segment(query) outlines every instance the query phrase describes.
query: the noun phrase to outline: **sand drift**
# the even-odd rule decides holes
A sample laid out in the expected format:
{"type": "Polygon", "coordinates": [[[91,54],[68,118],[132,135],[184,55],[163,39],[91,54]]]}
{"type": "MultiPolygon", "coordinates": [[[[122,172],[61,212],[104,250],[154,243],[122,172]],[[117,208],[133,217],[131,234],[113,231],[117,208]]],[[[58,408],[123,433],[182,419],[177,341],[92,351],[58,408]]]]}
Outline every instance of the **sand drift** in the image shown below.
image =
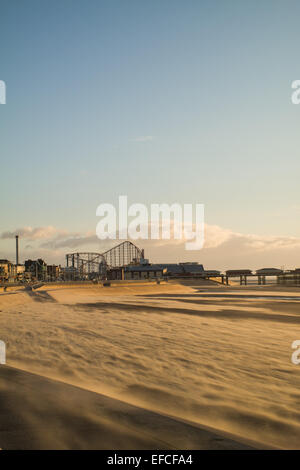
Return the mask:
{"type": "Polygon", "coordinates": [[[300,436],[299,416],[300,386],[300,367],[291,363],[291,343],[300,336],[300,294],[297,289],[267,288],[228,288],[202,284],[196,285],[169,284],[152,286],[57,288],[44,286],[34,291],[7,292],[0,295],[0,337],[7,345],[7,366],[0,366],[0,447],[7,448],[171,449],[176,448],[207,449],[252,448],[299,448],[300,436]]]}

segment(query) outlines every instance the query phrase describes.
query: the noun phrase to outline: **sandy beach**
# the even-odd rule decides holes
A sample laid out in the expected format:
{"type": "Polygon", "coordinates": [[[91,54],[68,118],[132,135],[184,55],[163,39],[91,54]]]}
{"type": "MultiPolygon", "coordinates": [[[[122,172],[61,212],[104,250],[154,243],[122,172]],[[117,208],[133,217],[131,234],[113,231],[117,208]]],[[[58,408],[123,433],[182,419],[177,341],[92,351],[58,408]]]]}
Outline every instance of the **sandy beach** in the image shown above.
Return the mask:
{"type": "Polygon", "coordinates": [[[298,288],[221,286],[213,283],[186,284],[169,283],[158,285],[131,285],[119,287],[86,286],[76,287],[44,286],[34,291],[10,291],[0,293],[0,339],[5,341],[7,349],[7,365],[0,366],[1,426],[0,431],[0,448],[108,448],[210,449],[273,448],[291,449],[300,447],[299,403],[300,399],[300,367],[291,363],[291,343],[300,337],[300,293],[298,288]]]}

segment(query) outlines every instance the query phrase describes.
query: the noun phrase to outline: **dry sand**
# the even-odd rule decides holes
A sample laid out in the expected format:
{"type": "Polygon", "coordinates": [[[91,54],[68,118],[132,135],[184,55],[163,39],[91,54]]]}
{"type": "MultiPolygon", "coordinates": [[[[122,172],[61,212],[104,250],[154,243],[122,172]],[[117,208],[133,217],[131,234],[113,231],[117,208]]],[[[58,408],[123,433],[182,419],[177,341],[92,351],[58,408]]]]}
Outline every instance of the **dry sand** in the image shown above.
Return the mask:
{"type": "Polygon", "coordinates": [[[1,401],[0,448],[246,448],[239,442],[253,447],[300,448],[300,367],[291,363],[291,343],[300,337],[300,291],[296,288],[260,287],[224,287],[213,285],[189,285],[168,284],[119,287],[44,287],[32,292],[11,292],[0,294],[0,338],[7,344],[7,366],[0,366],[0,395],[1,401]]]}

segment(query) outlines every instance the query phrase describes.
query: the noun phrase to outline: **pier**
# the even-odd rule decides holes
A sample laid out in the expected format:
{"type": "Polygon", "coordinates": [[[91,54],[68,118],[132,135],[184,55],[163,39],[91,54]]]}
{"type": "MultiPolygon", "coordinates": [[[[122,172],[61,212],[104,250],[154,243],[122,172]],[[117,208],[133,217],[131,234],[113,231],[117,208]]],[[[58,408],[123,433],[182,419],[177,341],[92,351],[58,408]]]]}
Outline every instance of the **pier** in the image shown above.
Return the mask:
{"type": "Polygon", "coordinates": [[[229,279],[239,279],[239,285],[247,285],[249,279],[257,278],[257,285],[264,285],[268,284],[270,280],[275,278],[277,284],[282,285],[300,285],[300,268],[292,271],[285,271],[275,268],[266,268],[260,269],[254,272],[249,269],[228,270],[224,273],[218,272],[217,271],[204,273],[207,279],[220,279],[220,282],[225,285],[229,285],[229,279]]]}

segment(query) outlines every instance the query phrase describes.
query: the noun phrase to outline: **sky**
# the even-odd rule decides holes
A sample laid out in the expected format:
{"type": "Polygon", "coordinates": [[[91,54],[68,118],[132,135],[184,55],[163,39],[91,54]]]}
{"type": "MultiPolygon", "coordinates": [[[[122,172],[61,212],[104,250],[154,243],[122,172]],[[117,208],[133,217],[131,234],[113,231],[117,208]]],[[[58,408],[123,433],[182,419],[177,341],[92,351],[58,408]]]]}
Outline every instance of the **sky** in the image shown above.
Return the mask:
{"type": "Polygon", "coordinates": [[[198,261],[212,269],[275,266],[300,267],[300,199],[299,184],[300,162],[300,107],[291,103],[292,81],[300,79],[299,54],[299,28],[300,4],[298,0],[255,0],[242,2],[238,0],[86,0],[0,0],[0,79],[6,82],[6,105],[0,105],[0,211],[0,258],[14,258],[14,234],[20,233],[21,260],[31,257],[44,257],[46,261],[64,263],[64,253],[75,251],[101,251],[104,244],[94,237],[97,223],[96,208],[101,203],[117,204],[119,195],[127,195],[129,203],[201,203],[205,205],[205,244],[202,250],[187,253],[183,243],[139,241],[138,246],[145,245],[147,257],[152,261],[198,261]]]}

